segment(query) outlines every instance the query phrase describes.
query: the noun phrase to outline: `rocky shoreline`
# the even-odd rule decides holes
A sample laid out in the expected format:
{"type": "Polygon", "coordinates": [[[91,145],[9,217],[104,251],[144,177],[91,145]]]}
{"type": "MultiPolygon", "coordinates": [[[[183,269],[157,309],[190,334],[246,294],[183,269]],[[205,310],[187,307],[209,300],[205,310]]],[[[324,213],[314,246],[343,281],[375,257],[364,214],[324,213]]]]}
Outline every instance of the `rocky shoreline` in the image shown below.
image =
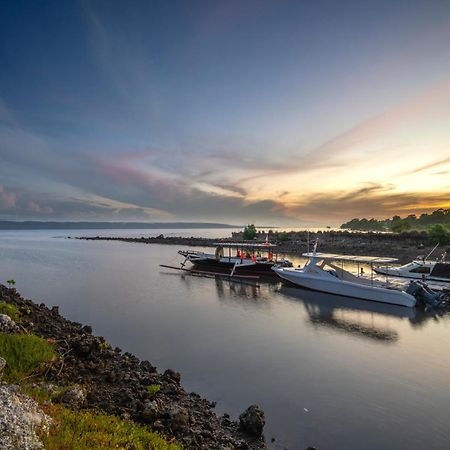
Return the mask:
{"type": "Polygon", "coordinates": [[[252,405],[240,415],[238,423],[225,414],[219,418],[213,410],[215,404],[194,393],[187,393],[180,384],[180,374],[170,369],[161,374],[149,361],[140,361],[136,356],[112,347],[103,338],[92,335],[92,327],[67,320],[59,314],[58,307],[48,308],[43,304],[38,305],[22,297],[16,290],[0,285],[0,298],[5,302],[15,306],[21,314],[20,329],[22,333],[32,333],[53,343],[58,356],[56,360],[46,364],[44,373],[39,376],[47,383],[70,387],[62,398],[63,402],[79,408],[96,409],[147,425],[167,437],[174,438],[187,449],[216,449],[220,450],[243,449],[255,450],[267,448],[264,440],[263,431],[265,420],[263,411],[257,405],[252,405]]]}
{"type": "MultiPolygon", "coordinates": [[[[310,242],[319,238],[319,251],[323,252],[349,254],[355,255],[382,256],[398,258],[400,263],[406,263],[419,255],[426,255],[433,249],[434,245],[429,239],[426,232],[413,232],[397,234],[393,233],[364,233],[344,231],[328,231],[308,234],[306,231],[285,233],[282,240],[274,238],[269,241],[278,245],[278,252],[287,255],[300,255],[306,251],[308,238],[310,242]]],[[[76,239],[92,241],[120,241],[130,243],[175,245],[195,247],[214,247],[216,243],[236,242],[240,240],[235,238],[223,238],[167,237],[160,235],[156,237],[111,237],[107,236],[85,237],[77,237],[76,239]]],[[[432,256],[438,257],[446,249],[439,249],[432,256]]]]}

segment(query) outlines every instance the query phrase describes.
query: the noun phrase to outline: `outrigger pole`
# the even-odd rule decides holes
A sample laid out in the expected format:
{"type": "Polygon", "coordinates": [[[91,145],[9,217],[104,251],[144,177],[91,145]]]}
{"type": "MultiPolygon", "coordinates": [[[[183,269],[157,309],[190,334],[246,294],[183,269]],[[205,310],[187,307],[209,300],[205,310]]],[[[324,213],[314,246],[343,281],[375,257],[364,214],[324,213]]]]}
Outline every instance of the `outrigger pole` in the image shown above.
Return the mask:
{"type": "MultiPolygon", "coordinates": [[[[178,270],[190,273],[194,275],[217,276],[224,277],[228,279],[232,279],[236,278],[240,279],[244,278],[245,279],[252,279],[256,280],[260,278],[259,276],[243,275],[233,275],[224,273],[204,271],[199,270],[187,269],[180,267],[165,265],[160,263],[160,267],[178,270]]],[[[238,280],[236,280],[242,282],[244,281],[238,280]]],[[[255,284],[250,284],[253,285],[255,284]]]]}

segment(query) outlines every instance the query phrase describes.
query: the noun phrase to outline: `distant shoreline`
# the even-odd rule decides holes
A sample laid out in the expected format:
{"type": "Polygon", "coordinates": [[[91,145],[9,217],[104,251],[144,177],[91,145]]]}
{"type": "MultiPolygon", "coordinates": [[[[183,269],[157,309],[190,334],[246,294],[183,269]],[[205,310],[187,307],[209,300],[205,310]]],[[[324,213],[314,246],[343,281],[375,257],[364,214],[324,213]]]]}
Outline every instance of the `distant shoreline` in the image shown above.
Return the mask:
{"type": "Polygon", "coordinates": [[[201,228],[216,229],[225,228],[234,229],[243,228],[243,225],[236,225],[219,223],[201,222],[155,222],[151,223],[143,222],[89,222],[83,221],[79,222],[33,221],[0,221],[0,230],[72,230],[95,229],[203,229],[201,228]]]}
{"type": "MultiPolygon", "coordinates": [[[[398,258],[400,263],[405,263],[411,261],[419,255],[427,255],[434,247],[425,233],[404,233],[400,234],[388,233],[377,233],[338,231],[331,231],[315,233],[305,231],[287,233],[289,239],[285,241],[270,240],[278,246],[277,251],[282,254],[299,255],[306,252],[308,238],[311,242],[318,238],[319,242],[319,251],[325,252],[366,256],[382,256],[398,258]]],[[[197,247],[214,247],[216,243],[238,241],[236,238],[222,238],[178,237],[160,235],[156,237],[129,237],[93,236],[74,237],[74,239],[93,241],[119,241],[129,243],[175,245],[197,247]]],[[[441,250],[437,250],[432,257],[436,257],[445,250],[444,246],[441,250]]]]}

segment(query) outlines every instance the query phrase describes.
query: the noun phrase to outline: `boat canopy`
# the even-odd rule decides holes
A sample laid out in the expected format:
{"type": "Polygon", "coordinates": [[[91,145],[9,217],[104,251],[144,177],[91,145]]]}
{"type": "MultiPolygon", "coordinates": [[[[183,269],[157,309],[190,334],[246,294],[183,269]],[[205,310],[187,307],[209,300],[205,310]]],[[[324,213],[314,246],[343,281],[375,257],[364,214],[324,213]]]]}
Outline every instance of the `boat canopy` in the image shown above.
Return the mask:
{"type": "Polygon", "coordinates": [[[398,258],[393,258],[373,256],[366,256],[346,255],[326,253],[312,252],[304,253],[303,252],[302,256],[309,257],[313,257],[325,259],[330,260],[349,261],[361,263],[388,264],[398,261],[398,258]]]}
{"type": "Polygon", "coordinates": [[[212,245],[216,246],[220,246],[226,248],[260,248],[260,249],[277,247],[277,245],[276,244],[268,243],[248,243],[244,242],[238,243],[224,242],[222,243],[215,243],[212,245]]]}

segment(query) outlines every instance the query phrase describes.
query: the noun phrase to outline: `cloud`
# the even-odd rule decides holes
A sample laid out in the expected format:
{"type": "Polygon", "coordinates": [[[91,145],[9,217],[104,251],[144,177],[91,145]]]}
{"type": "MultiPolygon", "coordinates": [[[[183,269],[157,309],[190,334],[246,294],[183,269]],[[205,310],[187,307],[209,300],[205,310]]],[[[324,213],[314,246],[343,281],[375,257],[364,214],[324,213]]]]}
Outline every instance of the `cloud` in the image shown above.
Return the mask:
{"type": "MultiPolygon", "coordinates": [[[[450,162],[450,158],[445,158],[419,167],[410,171],[404,172],[400,174],[403,175],[409,175],[414,174],[425,171],[429,169],[438,167],[444,165],[449,164],[450,162]]],[[[435,174],[443,174],[448,173],[445,171],[441,171],[443,172],[438,172],[435,174]]]]}
{"type": "MultiPolygon", "coordinates": [[[[279,163],[271,165],[271,161],[263,158],[262,165],[265,169],[263,173],[254,175],[254,178],[264,177],[270,174],[288,174],[309,172],[317,169],[354,166],[365,159],[365,154],[368,148],[378,143],[377,152],[383,155],[392,150],[392,145],[386,146],[386,139],[400,130],[405,128],[412,129],[419,124],[438,122],[441,119],[449,119],[448,103],[450,99],[450,75],[432,85],[414,97],[358,124],[305,153],[306,148],[298,149],[297,153],[279,163]]],[[[436,165],[448,162],[447,158],[436,165]]],[[[425,166],[417,171],[429,168],[425,166]]]]}
{"type": "Polygon", "coordinates": [[[287,214],[299,217],[308,221],[338,225],[353,218],[387,218],[395,214],[408,215],[406,214],[429,212],[441,207],[450,207],[450,192],[446,191],[433,193],[413,192],[405,192],[399,193],[394,191],[394,186],[373,183],[350,192],[340,191],[333,193],[316,193],[300,199],[295,203],[286,207],[287,214]]]}
{"type": "Polygon", "coordinates": [[[18,214],[33,215],[45,215],[53,213],[53,209],[48,206],[40,204],[37,200],[32,198],[32,193],[29,192],[23,189],[8,189],[4,186],[0,184],[0,214],[5,216],[18,214]]]}
{"type": "Polygon", "coordinates": [[[4,186],[0,185],[0,209],[3,209],[12,208],[16,206],[17,198],[17,196],[15,192],[11,191],[7,192],[4,186]]]}

